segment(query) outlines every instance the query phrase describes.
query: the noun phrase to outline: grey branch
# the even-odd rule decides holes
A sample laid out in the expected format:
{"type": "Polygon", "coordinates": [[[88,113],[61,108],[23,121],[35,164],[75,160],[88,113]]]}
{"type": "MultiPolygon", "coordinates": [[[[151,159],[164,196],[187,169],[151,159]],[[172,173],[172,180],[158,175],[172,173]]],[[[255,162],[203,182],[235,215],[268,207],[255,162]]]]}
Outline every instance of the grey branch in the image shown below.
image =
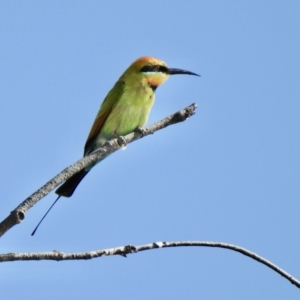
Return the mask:
{"type": "Polygon", "coordinates": [[[65,253],[55,250],[51,252],[31,253],[9,253],[0,255],[0,262],[36,260],[52,260],[56,261],[69,260],[84,260],[107,256],[120,255],[125,257],[129,254],[133,254],[142,251],[160,248],[179,247],[196,246],[224,248],[238,252],[255,260],[260,263],[262,263],[288,280],[297,287],[300,288],[300,281],[295,278],[274,264],[253,252],[241,247],[234,245],[218,242],[194,241],[176,241],[174,242],[156,242],[149,244],[138,246],[129,245],[120,247],[101,250],[97,250],[89,252],[73,253],[65,253]]]}
{"type": "MultiPolygon", "coordinates": [[[[194,114],[197,107],[195,103],[145,128],[137,130],[123,137],[116,138],[107,143],[102,147],[68,167],[50,180],[43,186],[27,198],[17,207],[13,210],[7,218],[0,223],[0,237],[15,225],[20,223],[25,217],[26,212],[55,188],[74,174],[98,160],[105,155],[112,153],[132,142],[166,127],[170,125],[184,121],[194,114]]],[[[293,277],[289,274],[272,263],[258,255],[246,249],[233,245],[217,242],[184,241],[182,242],[158,242],[150,244],[138,246],[129,245],[115,248],[78,253],[65,253],[55,250],[51,252],[35,253],[9,253],[0,255],[0,262],[35,260],[52,260],[56,261],[67,260],[85,260],[105,256],[120,255],[125,257],[129,254],[137,253],[137,252],[159,248],[190,246],[198,246],[223,248],[235,251],[247,256],[267,266],[288,280],[297,287],[300,288],[300,281],[293,277]]]]}
{"type": "Polygon", "coordinates": [[[15,225],[21,223],[24,218],[27,211],[56,187],[76,173],[95,162],[106,155],[114,152],[130,143],[155,132],[168,126],[184,121],[196,113],[197,104],[192,104],[191,105],[159,121],[147,127],[138,130],[123,137],[118,137],[108,142],[102,147],[98,149],[89,155],[79,160],[75,163],[65,169],[60,173],[54,177],[39,189],[27,198],[17,207],[12,211],[9,216],[0,223],[0,237],[15,225]]]}

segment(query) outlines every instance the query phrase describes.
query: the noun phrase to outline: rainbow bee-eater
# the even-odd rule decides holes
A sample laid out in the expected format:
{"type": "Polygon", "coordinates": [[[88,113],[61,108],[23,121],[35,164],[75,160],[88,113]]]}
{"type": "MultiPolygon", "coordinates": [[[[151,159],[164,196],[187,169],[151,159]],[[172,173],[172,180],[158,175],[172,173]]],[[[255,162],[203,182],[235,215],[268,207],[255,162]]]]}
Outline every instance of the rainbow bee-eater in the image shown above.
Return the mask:
{"type": "MultiPolygon", "coordinates": [[[[124,72],[105,98],[96,117],[91,129],[84,147],[84,156],[86,156],[103,145],[108,141],[117,136],[124,136],[140,128],[146,123],[155,99],[155,92],[156,88],[167,80],[170,75],[181,74],[200,76],[199,75],[185,70],[174,68],[169,68],[166,63],[153,57],[146,56],[138,59],[131,64],[124,72]]],[[[107,155],[95,163],[75,174],[64,182],[56,191],[58,197],[41,220],[32,234],[33,235],[42,221],[57,201],[62,196],[67,197],[71,197],[80,182],[96,164],[105,158],[107,155]]]]}

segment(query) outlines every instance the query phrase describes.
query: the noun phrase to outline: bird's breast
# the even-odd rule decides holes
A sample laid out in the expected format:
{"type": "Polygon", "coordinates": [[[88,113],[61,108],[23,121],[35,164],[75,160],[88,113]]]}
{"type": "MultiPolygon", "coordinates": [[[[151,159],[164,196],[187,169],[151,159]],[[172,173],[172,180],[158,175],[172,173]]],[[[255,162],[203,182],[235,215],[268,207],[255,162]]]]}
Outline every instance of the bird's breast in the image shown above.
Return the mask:
{"type": "Polygon", "coordinates": [[[123,93],[118,102],[116,103],[108,117],[101,131],[101,135],[105,135],[105,137],[110,138],[113,134],[120,135],[125,135],[134,131],[136,128],[144,126],[147,121],[152,107],[155,99],[155,95],[152,89],[148,86],[142,86],[138,88],[125,88],[123,93]]]}

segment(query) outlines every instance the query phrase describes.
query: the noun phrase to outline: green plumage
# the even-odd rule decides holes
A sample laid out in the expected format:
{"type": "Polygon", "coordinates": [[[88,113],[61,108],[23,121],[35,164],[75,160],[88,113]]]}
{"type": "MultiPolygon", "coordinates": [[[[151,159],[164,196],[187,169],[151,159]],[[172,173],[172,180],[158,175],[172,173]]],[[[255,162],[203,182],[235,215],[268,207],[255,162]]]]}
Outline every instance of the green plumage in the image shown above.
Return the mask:
{"type": "MultiPolygon", "coordinates": [[[[97,115],[85,145],[84,150],[84,157],[102,146],[111,139],[117,136],[124,136],[140,127],[144,126],[148,119],[152,107],[154,103],[155,97],[154,91],[149,83],[147,74],[140,73],[140,69],[131,67],[127,69],[107,95],[103,102],[97,115]]],[[[81,171],[70,178],[55,191],[59,196],[71,197],[80,182],[93,167],[107,156],[94,164],[81,171]]],[[[166,75],[159,76],[161,77],[156,76],[156,81],[162,81],[166,75]]]]}
{"type": "Polygon", "coordinates": [[[135,130],[136,128],[144,126],[148,119],[152,107],[154,103],[155,96],[153,91],[147,84],[142,84],[137,87],[133,87],[126,83],[126,79],[122,79],[116,83],[105,99],[101,107],[98,115],[100,116],[104,115],[108,110],[110,112],[104,122],[98,116],[95,121],[96,126],[98,122],[102,122],[100,131],[96,134],[93,135],[92,140],[88,140],[86,143],[84,155],[88,154],[100,147],[107,141],[116,136],[123,136],[135,130]]]}
{"type": "MultiPolygon", "coordinates": [[[[146,123],[155,99],[154,90],[166,80],[170,75],[177,74],[186,74],[200,76],[191,72],[179,69],[170,69],[163,61],[150,57],[145,56],[138,59],[130,65],[107,95],[102,104],[91,129],[84,148],[84,154],[85,156],[104,145],[104,143],[116,136],[124,136],[142,126],[146,123]]],[[[73,193],[80,182],[95,164],[93,164],[72,177],[57,189],[56,193],[60,196],[70,197],[73,193]]]]}

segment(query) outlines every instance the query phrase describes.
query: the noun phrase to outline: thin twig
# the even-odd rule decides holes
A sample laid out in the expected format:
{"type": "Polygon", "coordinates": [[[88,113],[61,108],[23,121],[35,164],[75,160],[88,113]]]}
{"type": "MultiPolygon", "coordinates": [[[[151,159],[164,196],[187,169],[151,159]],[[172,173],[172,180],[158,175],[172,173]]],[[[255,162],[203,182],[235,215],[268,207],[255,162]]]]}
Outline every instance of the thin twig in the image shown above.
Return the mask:
{"type": "Polygon", "coordinates": [[[65,169],[27,198],[17,207],[12,211],[9,216],[0,223],[0,237],[15,225],[19,224],[25,217],[25,213],[41,199],[51,192],[56,187],[76,173],[95,162],[106,155],[114,152],[128,144],[143,137],[153,133],[168,126],[184,121],[196,113],[197,104],[193,104],[147,127],[129,134],[123,137],[116,138],[108,142],[102,147],[98,149],[89,155],[79,160],[65,169]]]}
{"type": "Polygon", "coordinates": [[[69,260],[84,260],[107,256],[120,255],[125,257],[129,254],[137,253],[137,252],[159,248],[180,247],[194,246],[211,247],[223,248],[235,251],[247,256],[268,267],[288,280],[297,287],[300,288],[300,281],[295,278],[274,264],[253,252],[241,247],[234,245],[225,243],[217,242],[193,241],[176,241],[174,242],[156,242],[149,244],[137,246],[129,245],[120,247],[101,250],[97,250],[89,252],[71,253],[66,253],[58,251],[34,253],[9,253],[0,255],[0,262],[35,260],[52,260],[56,261],[69,260]]]}

